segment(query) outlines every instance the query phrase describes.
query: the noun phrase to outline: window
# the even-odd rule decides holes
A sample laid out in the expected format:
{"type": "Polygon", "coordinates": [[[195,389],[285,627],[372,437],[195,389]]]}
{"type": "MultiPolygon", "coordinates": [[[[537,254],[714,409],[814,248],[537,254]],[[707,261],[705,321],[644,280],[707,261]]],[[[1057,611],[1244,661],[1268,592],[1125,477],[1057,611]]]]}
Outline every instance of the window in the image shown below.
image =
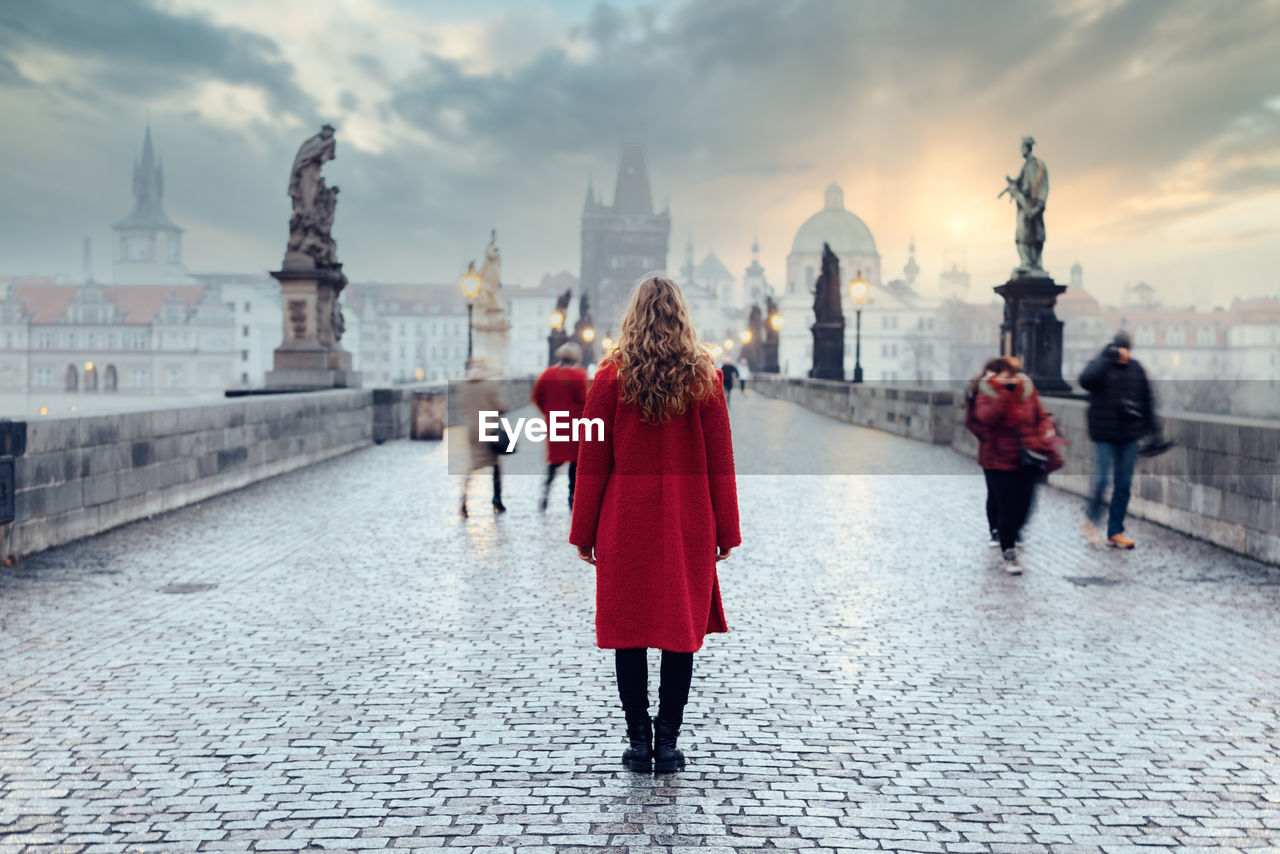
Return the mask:
{"type": "Polygon", "coordinates": [[[178,387],[180,379],[180,371],[175,368],[169,368],[166,373],[166,386],[171,389],[174,389],[178,387]]]}
{"type": "Polygon", "coordinates": [[[247,324],[242,327],[242,337],[249,337],[250,333],[250,328],[247,324]]]}
{"type": "Polygon", "coordinates": [[[241,362],[247,362],[249,358],[249,351],[245,350],[240,351],[241,362]]]}
{"type": "Polygon", "coordinates": [[[251,302],[245,301],[243,305],[243,310],[246,314],[251,312],[251,302]]]}
{"type": "Polygon", "coordinates": [[[72,332],[69,332],[67,338],[68,343],[67,344],[68,349],[76,349],[76,333],[72,332]]]}

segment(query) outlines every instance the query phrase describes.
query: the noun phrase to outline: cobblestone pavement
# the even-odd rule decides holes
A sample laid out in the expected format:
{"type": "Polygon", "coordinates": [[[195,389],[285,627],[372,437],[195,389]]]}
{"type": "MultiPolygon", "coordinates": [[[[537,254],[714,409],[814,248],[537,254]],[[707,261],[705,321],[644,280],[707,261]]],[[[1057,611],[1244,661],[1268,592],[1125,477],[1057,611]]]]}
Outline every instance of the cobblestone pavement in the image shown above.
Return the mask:
{"type": "MultiPolygon", "coordinates": [[[[1131,553],[1089,549],[1077,538],[1077,499],[1046,490],[1028,532],[1023,578],[1003,574],[982,530],[982,480],[953,452],[863,430],[751,396],[732,403],[740,457],[777,467],[827,454],[926,455],[937,476],[742,476],[744,546],[720,567],[730,634],[711,637],[698,657],[686,731],[689,770],[661,778],[620,771],[623,740],[609,654],[594,648],[591,571],[568,547],[562,480],[548,515],[536,514],[537,478],[509,477],[507,516],[456,516],[457,480],[444,476],[445,446],[403,442],[369,449],[39,556],[0,573],[0,851],[243,851],[396,848],[457,852],[648,851],[1076,851],[1280,849],[1280,573],[1140,522],[1131,529],[1141,548],[1131,553]],[[807,438],[787,440],[783,422],[807,438]]],[[[512,468],[536,471],[536,449],[516,455],[512,468]]]]}

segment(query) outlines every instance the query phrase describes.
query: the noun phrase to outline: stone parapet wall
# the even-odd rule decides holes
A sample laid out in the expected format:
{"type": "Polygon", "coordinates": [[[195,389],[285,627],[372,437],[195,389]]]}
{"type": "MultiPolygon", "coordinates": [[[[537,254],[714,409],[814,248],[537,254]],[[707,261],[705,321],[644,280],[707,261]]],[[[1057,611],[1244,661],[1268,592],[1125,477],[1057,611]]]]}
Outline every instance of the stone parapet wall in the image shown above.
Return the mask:
{"type": "MultiPolygon", "coordinates": [[[[238,396],[219,401],[166,406],[162,408],[60,418],[39,418],[26,422],[25,450],[15,457],[14,523],[0,526],[0,556],[26,555],[212,497],[370,444],[410,436],[415,393],[448,394],[447,383],[429,385],[238,396]]],[[[513,410],[527,403],[533,382],[532,377],[512,377],[489,381],[500,383],[513,410]]],[[[449,424],[459,423],[460,415],[450,393],[449,424]]]]}
{"type": "Polygon", "coordinates": [[[28,554],[205,499],[366,445],[371,437],[371,391],[337,390],[324,392],[241,397],[223,401],[78,417],[29,420],[25,453],[15,459],[15,520],[5,532],[0,525],[0,548],[7,554],[28,554]]]}
{"type": "MultiPolygon", "coordinates": [[[[1181,413],[1161,414],[1165,436],[1176,444],[1161,456],[1139,459],[1133,484],[1130,513],[1260,560],[1280,566],[1280,423],[1254,419],[1181,413]]],[[[1089,495],[1094,451],[1086,430],[1086,401],[1046,397],[1043,404],[1072,444],[1064,447],[1064,470],[1049,477],[1052,485],[1083,496],[1089,495]]]]}
{"type": "MultiPolygon", "coordinates": [[[[1280,565],[1280,421],[1178,413],[1161,413],[1165,434],[1176,445],[1163,455],[1138,461],[1129,513],[1265,562],[1280,565]]],[[[976,458],[978,441],[963,427],[962,391],[917,389],[910,387],[846,383],[755,374],[750,381],[751,388],[770,397],[792,401],[817,412],[855,424],[937,444],[950,444],[956,451],[976,458]]],[[[1085,423],[1088,402],[1080,398],[1043,397],[1043,402],[1069,444],[1063,447],[1065,467],[1050,477],[1051,485],[1084,496],[1089,493],[1094,451],[1085,423]]]]}
{"type": "Polygon", "coordinates": [[[955,393],[950,390],[927,389],[879,384],[856,384],[837,381],[781,377],[755,372],[749,382],[751,388],[769,397],[793,402],[825,415],[859,425],[934,444],[949,444],[952,440],[955,393]]]}

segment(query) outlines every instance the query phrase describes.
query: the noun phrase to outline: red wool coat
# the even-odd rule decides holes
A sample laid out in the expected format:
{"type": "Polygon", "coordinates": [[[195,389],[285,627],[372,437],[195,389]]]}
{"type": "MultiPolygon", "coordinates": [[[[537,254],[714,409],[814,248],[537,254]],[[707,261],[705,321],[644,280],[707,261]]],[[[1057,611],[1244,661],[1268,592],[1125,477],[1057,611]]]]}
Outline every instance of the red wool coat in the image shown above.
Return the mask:
{"type": "MultiPolygon", "coordinates": [[[[568,412],[570,420],[581,417],[587,394],[587,371],[581,367],[556,365],[546,369],[536,381],[532,391],[532,400],[550,423],[550,412],[568,412]]],[[[573,441],[552,441],[549,435],[546,444],[547,463],[551,464],[574,463],[578,454],[578,443],[573,441]]]]}
{"type": "Polygon", "coordinates": [[[1013,471],[1020,468],[1020,450],[1024,448],[1043,453],[1056,453],[1053,426],[1029,377],[1020,373],[1013,392],[1007,389],[993,377],[978,382],[972,406],[972,417],[978,429],[971,428],[980,439],[978,462],[983,469],[1013,471]]]}
{"type": "Polygon", "coordinates": [[[716,548],[732,548],[741,543],[728,409],[718,371],[714,393],[706,402],[693,404],[662,426],[642,422],[639,408],[622,402],[616,366],[606,364],[598,371],[587,398],[584,417],[604,419],[605,440],[580,443],[570,543],[595,550],[597,583],[596,638],[599,648],[656,648],[677,652],[697,652],[707,633],[727,631],[716,573],[716,548]]]}

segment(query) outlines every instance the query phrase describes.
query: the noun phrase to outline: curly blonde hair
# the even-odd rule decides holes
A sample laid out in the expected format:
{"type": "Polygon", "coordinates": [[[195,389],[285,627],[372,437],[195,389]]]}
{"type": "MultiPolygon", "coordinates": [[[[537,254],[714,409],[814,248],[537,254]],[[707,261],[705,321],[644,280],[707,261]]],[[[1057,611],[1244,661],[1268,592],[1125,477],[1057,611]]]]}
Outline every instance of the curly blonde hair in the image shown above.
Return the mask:
{"type": "Polygon", "coordinates": [[[638,407],[645,423],[661,424],[684,412],[691,401],[703,402],[715,392],[715,366],[710,354],[702,347],[687,303],[679,285],[662,274],[648,274],[633,289],[614,350],[605,358],[605,364],[617,365],[623,401],[638,407]]]}

